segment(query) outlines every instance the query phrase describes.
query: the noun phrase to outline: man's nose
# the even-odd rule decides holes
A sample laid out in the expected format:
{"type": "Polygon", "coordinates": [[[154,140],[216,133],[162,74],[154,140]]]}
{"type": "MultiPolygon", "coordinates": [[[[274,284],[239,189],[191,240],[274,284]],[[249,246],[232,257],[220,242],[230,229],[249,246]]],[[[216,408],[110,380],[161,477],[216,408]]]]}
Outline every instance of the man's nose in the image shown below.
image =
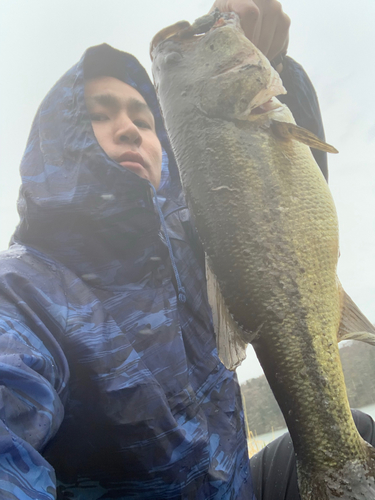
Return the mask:
{"type": "Polygon", "coordinates": [[[130,143],[135,145],[140,146],[142,139],[138,128],[129,117],[120,117],[117,122],[116,126],[115,135],[115,142],[120,144],[121,143],[130,143]]]}

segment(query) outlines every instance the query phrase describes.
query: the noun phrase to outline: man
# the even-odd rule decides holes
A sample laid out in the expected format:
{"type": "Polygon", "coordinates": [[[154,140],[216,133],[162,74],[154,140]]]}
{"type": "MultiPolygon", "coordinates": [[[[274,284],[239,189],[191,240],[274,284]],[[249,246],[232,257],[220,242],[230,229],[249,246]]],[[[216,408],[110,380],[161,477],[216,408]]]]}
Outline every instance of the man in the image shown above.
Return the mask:
{"type": "MultiPolygon", "coordinates": [[[[61,78],[43,101],[33,125],[21,166],[22,182],[19,202],[20,222],[8,251],[2,254],[0,272],[0,499],[99,499],[254,499],[237,375],[227,371],[218,358],[206,292],[202,252],[182,194],[179,177],[149,77],[133,56],[104,45],[89,49],[78,64],[61,78]]],[[[283,73],[297,91],[288,99],[300,114],[300,125],[307,116],[318,130],[321,125],[315,94],[302,69],[291,60],[285,59],[283,73]]],[[[279,2],[242,0],[228,7],[260,14],[279,2]]],[[[251,15],[242,15],[245,22],[269,50],[274,42],[268,43],[251,15]]],[[[285,42],[277,35],[279,52],[285,52],[285,42]]],[[[271,22],[270,39],[279,32],[271,22]]]]}
{"type": "Polygon", "coordinates": [[[14,243],[2,259],[1,293],[2,333],[0,337],[3,388],[2,402],[5,412],[1,427],[1,485],[3,498],[54,498],[54,470],[57,476],[58,498],[226,498],[251,498],[252,492],[239,388],[234,374],[224,369],[217,356],[200,253],[181,191],[177,170],[165,134],[154,91],[145,71],[133,57],[105,45],[93,48],[56,84],[40,107],[22,163],[21,221],[14,236],[14,243]],[[150,186],[159,188],[154,207],[150,186]]]}

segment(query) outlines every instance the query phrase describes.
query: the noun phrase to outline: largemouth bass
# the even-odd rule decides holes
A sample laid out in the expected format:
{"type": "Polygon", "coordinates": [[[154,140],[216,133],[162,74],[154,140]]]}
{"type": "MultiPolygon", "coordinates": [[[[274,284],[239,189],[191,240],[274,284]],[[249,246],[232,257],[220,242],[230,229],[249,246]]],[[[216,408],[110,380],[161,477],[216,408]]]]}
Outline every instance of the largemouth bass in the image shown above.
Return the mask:
{"type": "Polygon", "coordinates": [[[323,143],[311,133],[296,126],[290,110],[274,97],[285,92],[280,79],[267,60],[243,34],[236,15],[215,12],[191,24],[183,22],[157,33],[152,45],[153,69],[156,87],[172,146],[175,153],[186,197],[207,257],[208,295],[213,312],[219,355],[228,368],[235,369],[245,357],[245,345],[251,342],[287,423],[295,448],[300,493],[302,500],[375,499],[375,450],[361,439],[357,431],[350,412],[338,350],[338,339],[356,337],[373,343],[374,328],[342,289],[336,275],[338,253],[338,225],[334,203],[327,184],[312,156],[309,146],[334,152],[334,148],[323,143]]]}

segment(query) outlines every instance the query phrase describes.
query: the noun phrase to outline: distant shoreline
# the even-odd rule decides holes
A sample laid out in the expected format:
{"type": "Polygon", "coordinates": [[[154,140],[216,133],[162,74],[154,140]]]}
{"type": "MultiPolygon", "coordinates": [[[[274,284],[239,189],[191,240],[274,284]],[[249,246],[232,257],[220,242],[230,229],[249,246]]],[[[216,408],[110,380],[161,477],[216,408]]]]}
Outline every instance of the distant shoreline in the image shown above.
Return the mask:
{"type": "MultiPolygon", "coordinates": [[[[277,430],[262,434],[254,437],[255,444],[260,448],[265,445],[287,432],[289,430],[286,428],[277,430]]],[[[375,403],[357,409],[371,416],[375,421],[375,403]]]]}

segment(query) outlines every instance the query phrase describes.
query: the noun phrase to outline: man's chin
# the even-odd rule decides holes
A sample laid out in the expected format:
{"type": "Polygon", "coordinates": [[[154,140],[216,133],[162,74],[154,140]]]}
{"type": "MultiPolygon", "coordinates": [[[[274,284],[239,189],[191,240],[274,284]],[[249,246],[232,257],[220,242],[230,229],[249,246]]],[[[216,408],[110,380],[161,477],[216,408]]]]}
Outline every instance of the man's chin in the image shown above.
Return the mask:
{"type": "Polygon", "coordinates": [[[159,188],[160,182],[160,176],[156,177],[158,178],[153,178],[145,167],[139,163],[135,162],[125,161],[118,164],[122,166],[122,167],[134,173],[139,176],[139,177],[149,181],[155,188],[156,190],[159,188]]]}
{"type": "Polygon", "coordinates": [[[148,173],[144,166],[141,164],[137,162],[128,161],[124,161],[119,163],[121,166],[133,172],[140,177],[145,178],[149,181],[148,173]]]}

